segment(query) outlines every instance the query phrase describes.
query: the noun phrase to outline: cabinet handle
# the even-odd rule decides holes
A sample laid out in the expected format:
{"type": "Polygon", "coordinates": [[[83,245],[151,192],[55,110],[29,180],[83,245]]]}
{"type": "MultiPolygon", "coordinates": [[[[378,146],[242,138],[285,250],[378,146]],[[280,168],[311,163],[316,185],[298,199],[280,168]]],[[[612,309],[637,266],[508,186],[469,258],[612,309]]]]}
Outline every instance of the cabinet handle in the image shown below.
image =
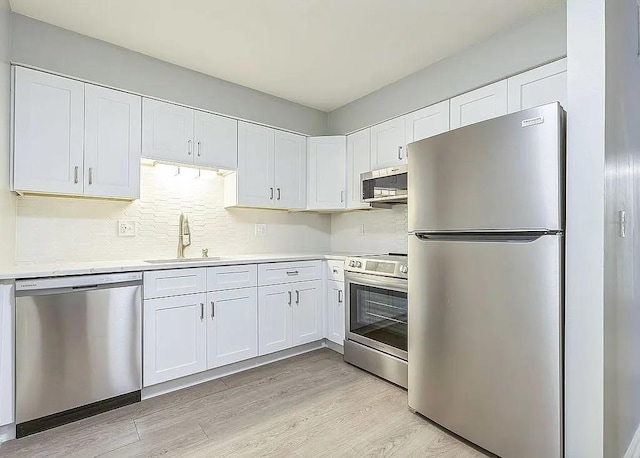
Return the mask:
{"type": "Polygon", "coordinates": [[[297,271],[288,271],[285,273],[289,276],[297,276],[299,273],[299,271],[295,270],[297,271]]]}
{"type": "Polygon", "coordinates": [[[402,151],[403,147],[401,146],[399,146],[398,149],[398,159],[401,160],[402,160],[402,151]]]}
{"type": "Polygon", "coordinates": [[[277,200],[280,200],[281,198],[281,190],[278,186],[277,191],[277,200]]]}
{"type": "Polygon", "coordinates": [[[191,155],[192,153],[192,140],[188,140],[188,155],[191,155]]]}
{"type": "Polygon", "coordinates": [[[199,304],[201,305],[201,314],[200,318],[202,322],[204,319],[204,303],[199,304]]]}
{"type": "Polygon", "coordinates": [[[201,143],[199,140],[197,143],[197,156],[200,157],[201,155],[201,143]]]}
{"type": "Polygon", "coordinates": [[[296,291],[296,305],[299,305],[300,297],[299,291],[297,289],[296,291]]]}
{"type": "Polygon", "coordinates": [[[214,319],[215,317],[215,302],[213,301],[211,301],[211,318],[214,319]]]}
{"type": "Polygon", "coordinates": [[[342,303],[343,302],[342,295],[342,290],[338,290],[338,303],[342,303]]]}
{"type": "Polygon", "coordinates": [[[341,196],[340,200],[341,198],[341,203],[345,202],[344,201],[344,191],[345,190],[341,191],[341,196]]]}
{"type": "Polygon", "coordinates": [[[76,166],[74,168],[74,184],[78,184],[78,174],[79,168],[80,167],[76,166]]]}
{"type": "Polygon", "coordinates": [[[88,172],[89,178],[88,176],[89,185],[92,185],[93,183],[93,178],[92,167],[89,167],[88,172]]]}
{"type": "Polygon", "coordinates": [[[292,292],[290,291],[288,291],[289,298],[288,303],[289,306],[291,306],[292,302],[292,292]]]}
{"type": "Polygon", "coordinates": [[[273,200],[274,196],[274,188],[273,187],[269,188],[270,190],[270,195],[269,199],[272,200],[273,200]]]}

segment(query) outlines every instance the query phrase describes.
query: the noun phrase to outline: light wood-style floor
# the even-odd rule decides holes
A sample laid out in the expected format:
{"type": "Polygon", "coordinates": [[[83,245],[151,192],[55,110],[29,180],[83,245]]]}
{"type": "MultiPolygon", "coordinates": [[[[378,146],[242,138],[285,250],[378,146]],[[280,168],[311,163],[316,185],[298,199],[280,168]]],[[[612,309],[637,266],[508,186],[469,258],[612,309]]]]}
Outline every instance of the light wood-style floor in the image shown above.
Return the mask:
{"type": "Polygon", "coordinates": [[[407,395],[405,391],[343,362],[341,355],[327,349],[323,349],[148,400],[94,417],[1,445],[0,456],[49,457],[94,456],[117,457],[160,456],[201,457],[251,457],[255,456],[328,457],[394,456],[401,457],[454,457],[461,458],[484,457],[481,453],[456,439],[407,409],[407,395]]]}

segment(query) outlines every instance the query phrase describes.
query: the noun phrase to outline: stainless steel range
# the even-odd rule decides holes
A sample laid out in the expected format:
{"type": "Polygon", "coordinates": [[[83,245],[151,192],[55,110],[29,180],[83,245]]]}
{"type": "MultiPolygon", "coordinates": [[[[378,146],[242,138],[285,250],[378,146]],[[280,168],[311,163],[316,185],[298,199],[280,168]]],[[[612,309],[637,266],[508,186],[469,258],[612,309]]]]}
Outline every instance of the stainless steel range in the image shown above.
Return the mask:
{"type": "Polygon", "coordinates": [[[408,271],[406,255],[392,254],[376,256],[346,258],[345,264],[346,310],[346,337],[344,345],[344,357],[345,361],[366,370],[405,388],[407,387],[407,353],[408,271]]]}

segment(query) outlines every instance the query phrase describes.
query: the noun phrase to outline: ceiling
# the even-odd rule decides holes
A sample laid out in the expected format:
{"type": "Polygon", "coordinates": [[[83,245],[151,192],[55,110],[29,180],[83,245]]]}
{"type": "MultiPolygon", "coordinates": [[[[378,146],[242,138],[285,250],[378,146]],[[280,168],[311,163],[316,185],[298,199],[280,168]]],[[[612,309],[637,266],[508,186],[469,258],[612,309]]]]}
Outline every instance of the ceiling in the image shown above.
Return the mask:
{"type": "Polygon", "coordinates": [[[374,91],[517,23],[549,7],[559,4],[561,0],[230,0],[9,0],[15,12],[191,69],[324,111],[330,111],[374,91]]]}

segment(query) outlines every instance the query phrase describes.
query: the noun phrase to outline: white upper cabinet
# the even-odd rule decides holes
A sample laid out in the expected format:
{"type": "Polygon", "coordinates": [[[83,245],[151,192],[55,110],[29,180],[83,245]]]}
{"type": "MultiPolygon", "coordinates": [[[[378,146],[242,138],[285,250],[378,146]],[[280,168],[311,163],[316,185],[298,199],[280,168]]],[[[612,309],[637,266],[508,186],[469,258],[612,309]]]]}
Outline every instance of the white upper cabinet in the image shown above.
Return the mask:
{"type": "MultiPolygon", "coordinates": [[[[270,207],[274,206],[275,196],[274,182],[275,170],[274,142],[275,134],[273,129],[249,123],[239,122],[238,127],[238,170],[233,178],[237,180],[237,204],[243,206],[270,207]]],[[[227,198],[225,189],[225,199],[227,198]]]]}
{"type": "Polygon", "coordinates": [[[308,209],[312,210],[333,209],[342,209],[346,207],[346,136],[327,136],[325,137],[309,137],[308,142],[309,146],[308,203],[308,209]]]}
{"type": "Polygon", "coordinates": [[[527,72],[520,74],[508,79],[508,111],[511,113],[530,108],[554,102],[559,102],[567,111],[567,58],[539,67],[527,72]]]}
{"type": "Polygon", "coordinates": [[[406,115],[406,140],[407,144],[443,133],[449,131],[450,119],[450,102],[447,100],[419,110],[406,115]]]}
{"type": "Polygon", "coordinates": [[[292,209],[302,209],[306,208],[307,196],[307,168],[306,137],[282,131],[275,130],[275,153],[274,176],[275,198],[274,203],[277,208],[292,209]]]}
{"type": "Polygon", "coordinates": [[[70,194],[83,195],[83,150],[84,128],[84,83],[77,81],[16,66],[15,71],[14,116],[14,155],[13,188],[18,191],[70,194]]]}
{"type": "Polygon", "coordinates": [[[143,111],[142,156],[146,158],[164,161],[183,163],[193,162],[194,113],[192,109],[152,99],[144,98],[143,103],[143,111]]]}
{"type": "Polygon", "coordinates": [[[85,194],[96,196],[124,198],[138,198],[140,190],[141,124],[141,97],[119,91],[86,84],[85,90],[85,133],[84,186],[85,194]]]}
{"type": "Polygon", "coordinates": [[[501,116],[507,114],[508,102],[507,90],[508,84],[506,79],[498,82],[464,94],[450,100],[450,128],[454,129],[486,120],[501,116]]]}
{"type": "Polygon", "coordinates": [[[237,140],[238,130],[238,121],[236,120],[200,111],[195,111],[195,125],[194,136],[195,148],[194,161],[196,165],[227,170],[235,170],[237,167],[237,157],[238,145],[237,140]]]}
{"type": "Polygon", "coordinates": [[[347,136],[347,209],[370,208],[369,204],[362,201],[362,187],[361,174],[371,171],[371,130],[368,128],[347,136]]]}
{"type": "Polygon", "coordinates": [[[406,146],[405,136],[406,132],[405,120],[405,116],[401,116],[371,127],[371,162],[372,170],[394,166],[406,163],[406,152],[404,151],[406,146]]]}

